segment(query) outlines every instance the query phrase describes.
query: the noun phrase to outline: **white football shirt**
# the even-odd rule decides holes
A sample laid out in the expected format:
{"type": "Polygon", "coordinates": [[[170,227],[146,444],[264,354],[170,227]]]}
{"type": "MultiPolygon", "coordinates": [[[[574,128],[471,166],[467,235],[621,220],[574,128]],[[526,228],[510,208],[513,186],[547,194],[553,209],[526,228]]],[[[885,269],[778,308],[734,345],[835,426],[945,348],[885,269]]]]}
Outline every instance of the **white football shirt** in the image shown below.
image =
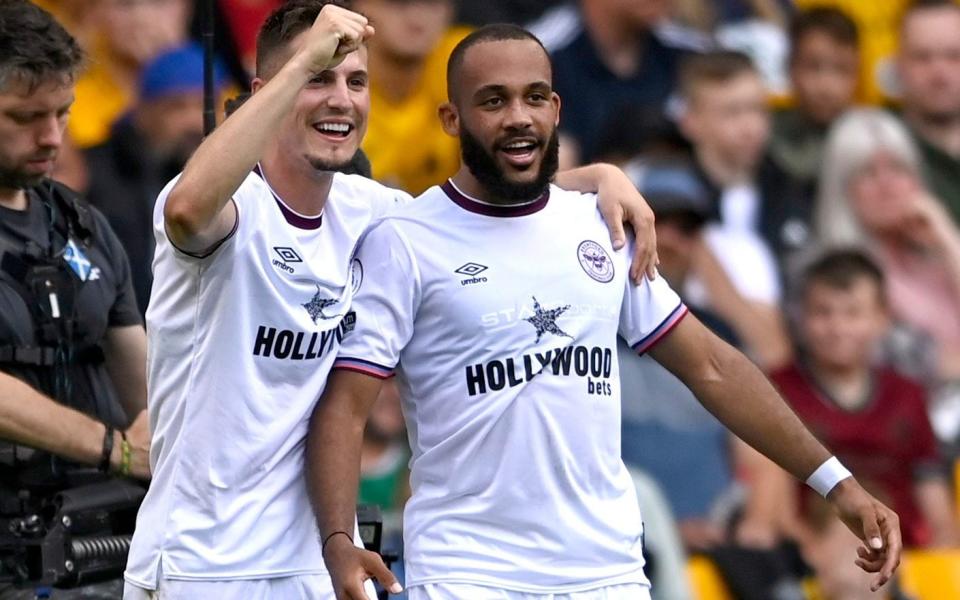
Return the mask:
{"type": "Polygon", "coordinates": [[[206,258],[192,257],[174,248],[164,232],[163,209],[173,181],[160,193],[153,218],[157,246],[153,267],[155,277],[147,317],[148,345],[148,411],[152,431],[151,462],[153,480],[139,512],[125,577],[130,583],[155,590],[159,572],[168,579],[252,579],[325,572],[316,525],[304,482],[304,442],[310,413],[323,389],[341,338],[353,325],[350,303],[359,274],[350,261],[358,241],[371,222],[410,196],[358,176],[335,175],[322,216],[310,218],[295,213],[276,197],[258,172],[250,173],[233,197],[239,222],[231,236],[206,258]]]}
{"type": "Polygon", "coordinates": [[[396,369],[412,451],[411,472],[412,497],[405,508],[404,529],[407,587],[436,582],[462,582],[534,593],[567,593],[623,583],[649,584],[642,570],[642,525],[633,483],[620,457],[620,391],[616,350],[618,332],[642,353],[682,318],[687,309],[662,278],[634,287],[628,280],[629,250],[613,251],[594,196],[563,191],[555,187],[537,201],[517,207],[496,207],[469,199],[448,182],[425,192],[417,201],[395,211],[371,230],[357,252],[364,276],[353,305],[357,326],[345,337],[335,366],[386,378],[396,369]]]}

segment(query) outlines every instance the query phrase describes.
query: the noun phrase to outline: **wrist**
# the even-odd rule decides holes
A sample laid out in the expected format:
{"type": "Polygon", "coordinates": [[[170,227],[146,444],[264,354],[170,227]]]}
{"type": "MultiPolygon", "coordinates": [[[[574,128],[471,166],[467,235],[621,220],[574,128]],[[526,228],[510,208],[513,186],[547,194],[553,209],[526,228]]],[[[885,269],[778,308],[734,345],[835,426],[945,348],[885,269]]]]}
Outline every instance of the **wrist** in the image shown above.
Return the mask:
{"type": "Polygon", "coordinates": [[[825,498],[836,488],[842,483],[846,481],[852,481],[852,474],[840,462],[835,456],[831,456],[820,465],[806,480],[806,484],[816,491],[825,498]]]}
{"type": "Polygon", "coordinates": [[[115,442],[115,430],[109,425],[103,424],[104,432],[102,437],[101,452],[97,464],[98,469],[102,472],[108,472],[112,469],[114,456],[116,451],[115,442]]]}
{"type": "Polygon", "coordinates": [[[323,539],[321,545],[321,553],[325,556],[326,552],[347,541],[352,548],[354,544],[353,536],[344,530],[337,530],[326,535],[323,539]]]}

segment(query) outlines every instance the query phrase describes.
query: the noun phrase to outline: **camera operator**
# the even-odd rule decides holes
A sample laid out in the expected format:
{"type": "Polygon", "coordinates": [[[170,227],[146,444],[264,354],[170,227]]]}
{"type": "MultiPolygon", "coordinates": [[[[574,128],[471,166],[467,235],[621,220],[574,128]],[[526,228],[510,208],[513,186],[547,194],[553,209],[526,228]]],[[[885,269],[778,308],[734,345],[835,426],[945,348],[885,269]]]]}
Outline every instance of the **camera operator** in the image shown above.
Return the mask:
{"type": "MultiPolygon", "coordinates": [[[[24,0],[4,0],[0,5],[0,523],[6,536],[10,520],[37,510],[56,492],[121,476],[149,478],[145,374],[146,340],[131,285],[129,267],[121,246],[103,216],[66,187],[47,177],[54,165],[74,93],[74,81],[83,59],[79,45],[49,14],[24,0]]],[[[34,597],[34,591],[17,591],[10,584],[0,583],[0,599],[34,597]]],[[[0,556],[0,582],[11,579],[9,557],[0,556]]],[[[53,592],[52,598],[97,597],[93,592],[53,592]]]]}

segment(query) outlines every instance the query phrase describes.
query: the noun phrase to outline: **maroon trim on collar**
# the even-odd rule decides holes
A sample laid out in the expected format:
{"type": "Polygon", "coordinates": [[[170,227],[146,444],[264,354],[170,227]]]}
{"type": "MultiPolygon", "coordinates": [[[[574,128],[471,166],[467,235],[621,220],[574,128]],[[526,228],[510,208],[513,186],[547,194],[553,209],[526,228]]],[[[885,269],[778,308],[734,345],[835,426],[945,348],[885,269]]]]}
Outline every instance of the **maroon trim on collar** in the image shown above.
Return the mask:
{"type": "Polygon", "coordinates": [[[475,213],[495,217],[514,217],[530,215],[539,211],[545,207],[549,199],[549,188],[537,199],[529,203],[518,205],[494,205],[478,202],[466,196],[456,189],[452,181],[448,180],[440,187],[451,200],[465,210],[475,213]]]}
{"type": "Polygon", "coordinates": [[[259,176],[267,185],[271,192],[281,213],[289,224],[297,228],[307,230],[314,230],[320,228],[322,224],[322,214],[312,217],[307,217],[296,213],[286,206],[282,201],[270,187],[262,173],[259,165],[254,167],[253,172],[259,176]]]}
{"type": "Polygon", "coordinates": [[[286,206],[280,199],[275,196],[276,203],[287,222],[291,225],[297,228],[307,230],[314,230],[320,228],[322,224],[322,214],[314,217],[307,217],[297,214],[286,206]]]}

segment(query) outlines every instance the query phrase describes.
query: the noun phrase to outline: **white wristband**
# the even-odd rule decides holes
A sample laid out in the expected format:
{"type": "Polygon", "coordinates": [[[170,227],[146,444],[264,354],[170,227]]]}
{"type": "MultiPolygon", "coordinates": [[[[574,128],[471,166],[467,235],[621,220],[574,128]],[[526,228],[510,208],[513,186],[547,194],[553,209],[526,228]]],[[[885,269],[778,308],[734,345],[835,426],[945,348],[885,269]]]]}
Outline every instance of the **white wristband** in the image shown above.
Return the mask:
{"type": "Polygon", "coordinates": [[[824,498],[838,483],[853,475],[839,461],[836,457],[830,457],[811,474],[806,481],[806,484],[816,491],[824,498]]]}

